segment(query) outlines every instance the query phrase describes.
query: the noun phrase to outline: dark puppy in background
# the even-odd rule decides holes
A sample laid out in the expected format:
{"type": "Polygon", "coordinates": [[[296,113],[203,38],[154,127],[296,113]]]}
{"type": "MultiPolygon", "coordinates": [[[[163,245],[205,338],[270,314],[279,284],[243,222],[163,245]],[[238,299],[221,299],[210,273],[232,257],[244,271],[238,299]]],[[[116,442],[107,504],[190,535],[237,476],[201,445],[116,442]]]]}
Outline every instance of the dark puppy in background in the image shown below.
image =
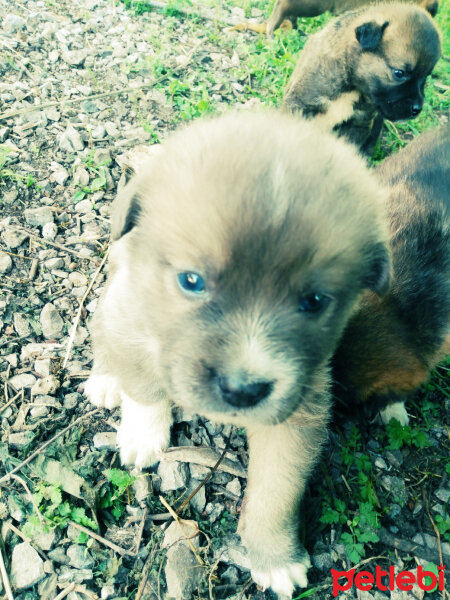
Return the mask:
{"type": "Polygon", "coordinates": [[[372,152],[380,132],[384,117],[393,121],[415,117],[422,111],[425,83],[440,56],[441,49],[439,32],[429,15],[421,8],[404,3],[376,4],[357,12],[350,12],[331,22],[322,30],[310,37],[301,52],[297,64],[285,91],[283,106],[285,111],[302,113],[305,117],[315,119],[324,130],[333,131],[349,140],[367,154],[372,152]]]}
{"type": "Polygon", "coordinates": [[[93,404],[110,407],[122,404],[122,420],[117,434],[122,462],[142,468],[153,464],[170,441],[172,403],[209,418],[247,427],[250,451],[248,482],[240,527],[255,582],[289,597],[296,585],[306,586],[309,558],[298,537],[299,507],[306,482],[325,438],[330,409],[329,361],[364,289],[383,295],[389,285],[389,259],[382,189],[352,148],[303,119],[269,111],[257,114],[241,113],[196,123],[175,134],[123,190],[114,204],[109,281],[93,319],[94,367],[85,389],[93,404]]]}
{"type": "MultiPolygon", "coordinates": [[[[337,14],[350,10],[355,10],[374,3],[374,1],[368,0],[276,0],[271,14],[267,22],[266,31],[271,36],[273,32],[280,27],[284,20],[288,19],[293,21],[300,17],[312,17],[317,16],[327,11],[337,14]]],[[[404,0],[417,4],[422,7],[434,17],[437,13],[439,4],[437,0],[404,0]]]]}
{"type": "Polygon", "coordinates": [[[384,161],[375,172],[381,184],[388,187],[387,206],[391,232],[390,244],[393,263],[392,282],[389,292],[382,298],[370,293],[366,293],[359,309],[350,320],[333,360],[336,395],[346,404],[359,403],[377,400],[387,406],[380,414],[386,423],[394,416],[403,425],[409,421],[404,405],[405,398],[427,379],[430,369],[450,351],[450,124],[419,136],[404,149],[384,161]]]}

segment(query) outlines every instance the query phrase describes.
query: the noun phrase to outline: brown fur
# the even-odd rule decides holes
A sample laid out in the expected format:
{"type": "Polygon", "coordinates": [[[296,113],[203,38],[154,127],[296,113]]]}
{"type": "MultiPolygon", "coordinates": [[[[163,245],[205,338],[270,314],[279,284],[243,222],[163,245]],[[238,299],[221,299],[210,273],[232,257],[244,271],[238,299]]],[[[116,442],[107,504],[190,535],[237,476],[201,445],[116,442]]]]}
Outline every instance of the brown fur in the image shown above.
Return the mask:
{"type": "MultiPolygon", "coordinates": [[[[327,11],[337,14],[350,10],[355,10],[374,3],[374,1],[366,0],[277,0],[267,23],[266,31],[270,35],[281,26],[284,20],[288,19],[292,20],[298,17],[312,17],[317,16],[327,11]]],[[[411,2],[417,4],[425,9],[434,17],[437,12],[439,4],[437,0],[405,0],[405,2],[411,2]]]]}
{"type": "Polygon", "coordinates": [[[329,131],[333,130],[355,144],[365,152],[370,153],[373,149],[381,129],[383,117],[392,120],[414,118],[420,111],[424,101],[423,90],[426,78],[432,70],[440,55],[440,40],[439,33],[431,18],[423,9],[409,4],[397,3],[375,5],[359,11],[346,13],[309,38],[300,54],[297,64],[285,91],[283,106],[286,111],[303,113],[307,118],[318,118],[329,131]],[[395,78],[401,70],[406,74],[401,81],[395,78]]]}
{"type": "Polygon", "coordinates": [[[248,427],[250,457],[247,497],[240,528],[256,582],[290,596],[296,583],[305,586],[309,560],[298,539],[299,505],[306,481],[324,440],[330,407],[328,362],[363,289],[383,293],[388,286],[389,258],[381,189],[354,150],[331,135],[321,133],[315,125],[288,115],[269,111],[258,114],[232,114],[215,120],[198,122],[174,135],[120,194],[113,209],[111,262],[109,280],[93,321],[94,367],[85,389],[93,403],[109,406],[122,402],[122,421],[117,434],[123,462],[143,467],[153,463],[169,441],[171,403],[211,418],[248,427]],[[177,282],[180,272],[201,273],[206,287],[200,294],[185,291],[177,282]],[[328,299],[316,313],[309,310],[307,301],[317,293],[328,299]]]}
{"type": "Polygon", "coordinates": [[[367,292],[359,310],[351,319],[334,358],[334,367],[337,395],[347,402],[363,402],[374,397],[389,402],[404,399],[427,379],[429,372],[449,351],[450,303],[450,215],[449,211],[450,191],[450,127],[446,126],[421,136],[404,149],[377,168],[376,173],[381,183],[390,186],[391,191],[386,201],[391,225],[391,247],[393,259],[393,280],[389,293],[381,299],[367,292]]]}

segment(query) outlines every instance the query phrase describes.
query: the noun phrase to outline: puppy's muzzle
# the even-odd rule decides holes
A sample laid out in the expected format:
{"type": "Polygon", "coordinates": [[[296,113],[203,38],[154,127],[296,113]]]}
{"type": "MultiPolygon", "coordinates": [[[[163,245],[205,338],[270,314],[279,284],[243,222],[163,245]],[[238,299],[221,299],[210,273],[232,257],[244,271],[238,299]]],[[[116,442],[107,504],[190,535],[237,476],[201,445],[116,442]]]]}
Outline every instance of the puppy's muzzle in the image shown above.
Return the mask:
{"type": "Polygon", "coordinates": [[[272,392],[275,382],[262,380],[258,381],[249,381],[242,376],[229,377],[221,375],[211,368],[211,374],[222,398],[225,402],[235,407],[242,408],[248,408],[256,405],[267,397],[272,392]]]}

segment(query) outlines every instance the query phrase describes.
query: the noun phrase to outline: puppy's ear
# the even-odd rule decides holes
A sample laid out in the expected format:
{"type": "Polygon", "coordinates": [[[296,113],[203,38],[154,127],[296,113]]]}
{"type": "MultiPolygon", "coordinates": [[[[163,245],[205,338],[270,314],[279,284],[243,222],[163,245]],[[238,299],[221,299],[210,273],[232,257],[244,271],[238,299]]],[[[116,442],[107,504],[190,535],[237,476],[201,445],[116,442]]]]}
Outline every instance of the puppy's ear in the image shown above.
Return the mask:
{"type": "Polygon", "coordinates": [[[386,22],[381,25],[374,21],[370,21],[359,26],[355,29],[356,38],[363,50],[370,51],[376,49],[389,22],[386,22]]]}
{"type": "Polygon", "coordinates": [[[419,4],[433,17],[435,17],[437,13],[439,6],[439,2],[436,0],[424,0],[419,4]]]}
{"type": "Polygon", "coordinates": [[[369,270],[364,279],[365,286],[373,291],[379,296],[383,296],[388,290],[390,285],[391,265],[389,252],[386,246],[382,243],[378,243],[369,250],[369,270]]]}
{"type": "Polygon", "coordinates": [[[142,213],[142,206],[140,197],[133,180],[123,187],[114,201],[112,208],[112,213],[111,236],[112,241],[116,241],[129,232],[136,226],[142,213]]]}

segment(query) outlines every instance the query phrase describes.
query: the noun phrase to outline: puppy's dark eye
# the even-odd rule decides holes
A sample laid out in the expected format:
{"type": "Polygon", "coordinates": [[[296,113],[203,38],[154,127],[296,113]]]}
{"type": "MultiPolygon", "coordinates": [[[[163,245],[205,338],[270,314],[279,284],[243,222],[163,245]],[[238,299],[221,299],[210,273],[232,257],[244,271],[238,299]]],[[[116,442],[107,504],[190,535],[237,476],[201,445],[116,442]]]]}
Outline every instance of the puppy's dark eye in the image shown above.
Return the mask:
{"type": "Polygon", "coordinates": [[[205,284],[204,280],[201,276],[196,273],[192,272],[186,272],[180,273],[177,276],[178,281],[181,288],[186,291],[195,294],[201,294],[205,292],[205,284]]]}
{"type": "Polygon", "coordinates": [[[406,73],[404,70],[400,69],[395,69],[395,67],[392,71],[393,78],[397,81],[403,81],[406,77],[406,73]]]}
{"type": "Polygon", "coordinates": [[[319,312],[323,310],[328,306],[330,299],[329,297],[318,293],[314,293],[304,297],[300,300],[299,309],[302,312],[315,313],[319,312]]]}

